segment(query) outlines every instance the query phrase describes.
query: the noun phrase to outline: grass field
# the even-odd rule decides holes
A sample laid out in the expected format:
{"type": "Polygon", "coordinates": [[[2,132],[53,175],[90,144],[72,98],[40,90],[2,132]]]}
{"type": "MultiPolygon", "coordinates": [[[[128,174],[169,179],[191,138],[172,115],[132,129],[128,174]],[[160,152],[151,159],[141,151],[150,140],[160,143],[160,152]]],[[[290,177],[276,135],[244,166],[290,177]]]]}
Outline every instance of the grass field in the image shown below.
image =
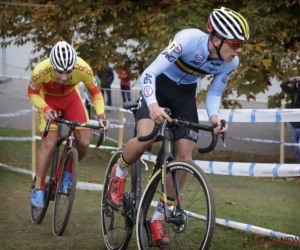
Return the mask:
{"type": "MultiPolygon", "coordinates": [[[[53,207],[51,203],[44,220],[40,226],[30,223],[30,207],[29,203],[31,176],[14,172],[0,167],[0,249],[105,249],[101,233],[100,216],[100,191],[91,191],[77,190],[71,216],[66,231],[62,237],[56,237],[52,235],[51,223],[53,207]]],[[[239,177],[229,176],[209,175],[215,192],[217,217],[230,220],[258,226],[286,233],[300,236],[300,226],[298,220],[300,213],[300,205],[299,180],[295,178],[284,179],[239,177]]],[[[260,236],[216,224],[214,237],[211,249],[215,250],[222,249],[300,249],[300,245],[292,244],[254,244],[255,240],[266,241],[260,236]]],[[[87,156],[80,164],[79,181],[98,183],[102,183],[105,169],[111,154],[110,151],[94,149],[90,149],[87,156]]],[[[31,159],[31,142],[0,141],[0,163],[23,168],[30,169],[31,159]]],[[[217,151],[203,156],[196,155],[200,159],[222,161],[238,161],[251,162],[254,158],[256,162],[265,162],[269,163],[277,161],[278,156],[255,155],[217,151]]],[[[0,136],[30,136],[30,131],[24,131],[0,128],[0,136]]],[[[134,237],[128,249],[136,249],[134,237]]],[[[176,249],[185,249],[184,242],[176,249]]],[[[146,177],[147,172],[143,170],[143,176],[146,177]]]]}

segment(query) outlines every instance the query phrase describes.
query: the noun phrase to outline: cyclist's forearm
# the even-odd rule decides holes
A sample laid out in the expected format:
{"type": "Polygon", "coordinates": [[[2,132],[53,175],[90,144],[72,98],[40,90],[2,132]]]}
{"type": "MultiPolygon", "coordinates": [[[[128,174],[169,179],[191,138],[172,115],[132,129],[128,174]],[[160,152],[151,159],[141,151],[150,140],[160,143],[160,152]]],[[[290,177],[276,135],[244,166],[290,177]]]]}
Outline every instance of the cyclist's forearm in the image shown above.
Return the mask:
{"type": "Polygon", "coordinates": [[[221,96],[219,95],[217,95],[211,92],[209,92],[206,97],[206,101],[205,103],[207,114],[209,118],[214,115],[217,115],[219,113],[219,109],[221,101],[221,96]]]}
{"type": "Polygon", "coordinates": [[[49,106],[48,105],[43,98],[39,95],[35,94],[31,95],[29,93],[29,97],[33,105],[38,108],[38,110],[43,112],[44,114],[49,108],[49,106]]]}

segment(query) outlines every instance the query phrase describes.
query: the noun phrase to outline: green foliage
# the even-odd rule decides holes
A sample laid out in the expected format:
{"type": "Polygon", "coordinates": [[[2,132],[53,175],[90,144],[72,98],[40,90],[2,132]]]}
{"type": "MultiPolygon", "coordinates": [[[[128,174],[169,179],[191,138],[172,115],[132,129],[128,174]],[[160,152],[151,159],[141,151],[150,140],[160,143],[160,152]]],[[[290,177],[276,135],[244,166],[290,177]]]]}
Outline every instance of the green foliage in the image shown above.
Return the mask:
{"type": "MultiPolygon", "coordinates": [[[[0,37],[4,39],[1,43],[2,48],[10,44],[22,45],[30,41],[34,43],[33,58],[28,65],[33,66],[40,60],[47,57],[53,44],[62,39],[74,44],[80,55],[95,69],[104,69],[107,63],[112,63],[117,67],[125,63],[131,65],[135,78],[144,70],[166,45],[171,37],[180,30],[185,28],[196,27],[205,31],[207,18],[213,9],[223,6],[239,11],[248,20],[250,27],[250,40],[244,47],[240,60],[240,67],[231,79],[223,94],[225,107],[238,107],[239,103],[225,99],[235,91],[240,96],[255,100],[256,94],[267,91],[273,78],[279,81],[299,74],[299,41],[300,21],[298,17],[300,10],[299,0],[268,0],[264,1],[250,0],[235,1],[231,0],[223,1],[209,0],[161,0],[121,0],[81,1],[75,0],[39,1],[31,0],[24,4],[19,4],[19,0],[9,2],[12,4],[0,4],[0,12],[2,19],[0,23],[0,37]],[[42,55],[36,58],[35,53],[42,50],[46,52],[42,55]],[[134,44],[128,42],[134,40],[134,44]]],[[[269,99],[269,107],[275,107],[284,96],[279,94],[269,99]]],[[[205,100],[204,92],[199,94],[197,99],[200,103],[205,100]]]]}

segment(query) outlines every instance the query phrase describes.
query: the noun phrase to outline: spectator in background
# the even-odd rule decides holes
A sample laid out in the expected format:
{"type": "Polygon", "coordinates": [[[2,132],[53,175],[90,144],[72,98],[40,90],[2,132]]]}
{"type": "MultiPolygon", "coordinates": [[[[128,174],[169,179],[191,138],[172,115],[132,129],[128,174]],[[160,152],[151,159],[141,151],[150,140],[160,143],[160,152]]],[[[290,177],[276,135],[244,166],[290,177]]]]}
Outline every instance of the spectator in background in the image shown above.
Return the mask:
{"type": "Polygon", "coordinates": [[[107,68],[105,72],[104,70],[104,74],[102,71],[98,71],[97,75],[101,81],[102,88],[101,89],[103,97],[106,95],[104,94],[106,91],[107,99],[106,104],[107,106],[111,106],[112,105],[111,96],[111,84],[113,83],[114,79],[114,73],[112,68],[107,64],[107,68]]]}
{"type": "MultiPolygon", "coordinates": [[[[290,108],[300,108],[300,76],[297,76],[290,78],[282,83],[280,86],[284,92],[290,94],[291,100],[290,108]]],[[[300,143],[300,116],[299,118],[299,122],[291,122],[292,130],[292,138],[294,143],[300,143]]],[[[300,163],[300,147],[299,145],[296,149],[297,163],[300,163]]]]}
{"type": "Polygon", "coordinates": [[[120,80],[120,86],[123,102],[123,103],[127,101],[131,101],[130,92],[130,84],[131,86],[130,79],[130,68],[124,66],[121,70],[118,75],[118,77],[120,80]]]}

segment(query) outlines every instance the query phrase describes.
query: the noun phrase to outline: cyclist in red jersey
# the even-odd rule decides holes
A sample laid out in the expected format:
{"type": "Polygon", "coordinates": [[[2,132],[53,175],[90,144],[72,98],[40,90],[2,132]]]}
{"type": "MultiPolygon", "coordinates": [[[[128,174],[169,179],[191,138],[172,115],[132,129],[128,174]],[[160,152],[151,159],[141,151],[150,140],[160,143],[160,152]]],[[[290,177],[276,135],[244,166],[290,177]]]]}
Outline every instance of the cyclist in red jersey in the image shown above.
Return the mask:
{"type": "MultiPolygon", "coordinates": [[[[39,130],[42,136],[47,121],[54,118],[52,114],[53,110],[56,117],[60,110],[66,120],[75,120],[82,123],[89,122],[89,117],[81,99],[78,84],[82,81],[91,95],[92,101],[98,117],[100,126],[104,126],[103,122],[105,118],[104,111],[104,101],[100,90],[94,80],[93,72],[90,67],[82,58],[78,57],[76,51],[71,45],[64,41],[60,41],[52,48],[49,58],[39,63],[33,70],[28,88],[28,95],[31,101],[38,109],[38,122],[39,130]]],[[[50,166],[50,161],[57,139],[57,123],[52,123],[47,137],[42,138],[41,147],[37,155],[35,188],[32,192],[30,203],[37,208],[43,208],[45,199],[45,181],[47,172],[50,166]]],[[[79,161],[83,159],[88,149],[90,141],[90,130],[86,128],[78,128],[76,134],[76,138],[79,161]]],[[[71,181],[71,171],[66,172],[62,187],[66,190],[71,181]]],[[[107,121],[105,127],[106,131],[111,124],[107,121]]]]}

